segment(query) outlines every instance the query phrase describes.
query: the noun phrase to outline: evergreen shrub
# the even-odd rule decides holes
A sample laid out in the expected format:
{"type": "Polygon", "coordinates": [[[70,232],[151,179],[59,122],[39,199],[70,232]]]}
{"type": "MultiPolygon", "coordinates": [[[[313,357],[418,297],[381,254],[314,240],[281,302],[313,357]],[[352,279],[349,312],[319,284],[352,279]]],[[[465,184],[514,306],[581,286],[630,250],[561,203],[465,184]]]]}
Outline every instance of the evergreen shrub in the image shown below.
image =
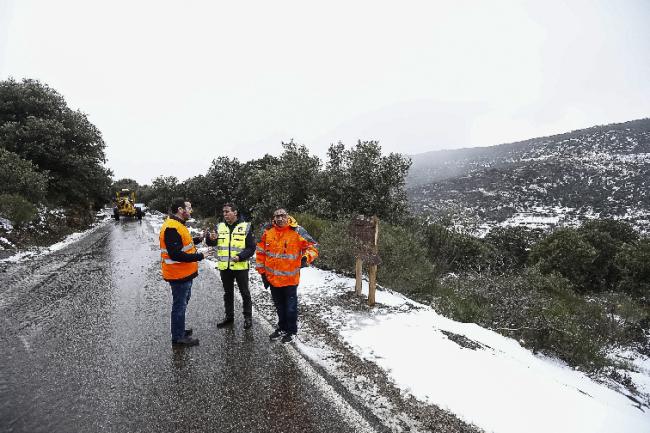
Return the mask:
{"type": "Polygon", "coordinates": [[[37,214],[37,209],[35,205],[20,195],[14,194],[0,194],[0,216],[6,218],[12,222],[15,227],[20,227],[33,220],[37,214]]]}

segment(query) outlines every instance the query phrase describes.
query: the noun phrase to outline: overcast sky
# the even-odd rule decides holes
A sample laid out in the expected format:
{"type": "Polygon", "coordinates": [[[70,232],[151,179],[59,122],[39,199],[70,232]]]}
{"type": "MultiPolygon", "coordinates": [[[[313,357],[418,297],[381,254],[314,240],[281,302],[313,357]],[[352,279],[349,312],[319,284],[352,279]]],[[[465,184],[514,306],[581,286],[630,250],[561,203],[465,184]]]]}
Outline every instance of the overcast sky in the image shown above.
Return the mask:
{"type": "Polygon", "coordinates": [[[650,0],[536,1],[296,1],[134,1],[0,0],[0,79],[33,77],[62,93],[71,108],[82,110],[102,132],[107,146],[108,165],[118,178],[130,177],[147,184],[158,175],[175,175],[181,180],[205,172],[213,158],[225,154],[243,161],[281,152],[281,142],[293,139],[323,158],[330,143],[355,144],[357,140],[378,139],[385,152],[419,153],[436,149],[491,145],[650,116],[650,0]]]}

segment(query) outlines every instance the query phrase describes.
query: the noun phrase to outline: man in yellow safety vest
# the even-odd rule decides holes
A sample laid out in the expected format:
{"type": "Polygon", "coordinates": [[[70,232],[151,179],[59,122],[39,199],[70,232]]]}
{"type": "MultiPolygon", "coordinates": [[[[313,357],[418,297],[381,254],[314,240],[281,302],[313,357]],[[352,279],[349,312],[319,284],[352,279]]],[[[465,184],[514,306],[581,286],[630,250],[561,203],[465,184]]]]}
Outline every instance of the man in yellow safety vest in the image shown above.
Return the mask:
{"type": "Polygon", "coordinates": [[[206,245],[216,246],[217,258],[217,269],[219,269],[224,291],[223,297],[224,301],[225,317],[216,325],[219,329],[234,323],[234,284],[236,280],[242,298],[244,322],[244,329],[249,329],[252,325],[252,305],[248,282],[249,276],[249,259],[254,255],[256,246],[250,223],[242,220],[239,215],[237,206],[232,203],[227,203],[222,206],[224,222],[219,223],[216,228],[206,238],[206,245]]]}

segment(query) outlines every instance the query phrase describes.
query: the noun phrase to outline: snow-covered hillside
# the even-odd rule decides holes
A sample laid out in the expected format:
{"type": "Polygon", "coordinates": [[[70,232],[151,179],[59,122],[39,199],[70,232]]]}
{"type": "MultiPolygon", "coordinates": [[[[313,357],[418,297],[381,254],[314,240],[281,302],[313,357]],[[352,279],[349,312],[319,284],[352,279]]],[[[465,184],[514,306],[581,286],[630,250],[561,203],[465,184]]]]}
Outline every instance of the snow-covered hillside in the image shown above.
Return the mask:
{"type": "Polygon", "coordinates": [[[414,210],[435,217],[451,214],[460,221],[472,221],[485,229],[497,225],[525,225],[534,226],[573,225],[586,218],[607,217],[626,220],[642,231],[649,231],[650,189],[650,118],[626,123],[586,129],[556,136],[473,150],[449,151],[440,154],[440,159],[436,161],[436,153],[416,155],[410,177],[409,199],[414,210]],[[440,178],[435,173],[451,173],[440,178]]]}

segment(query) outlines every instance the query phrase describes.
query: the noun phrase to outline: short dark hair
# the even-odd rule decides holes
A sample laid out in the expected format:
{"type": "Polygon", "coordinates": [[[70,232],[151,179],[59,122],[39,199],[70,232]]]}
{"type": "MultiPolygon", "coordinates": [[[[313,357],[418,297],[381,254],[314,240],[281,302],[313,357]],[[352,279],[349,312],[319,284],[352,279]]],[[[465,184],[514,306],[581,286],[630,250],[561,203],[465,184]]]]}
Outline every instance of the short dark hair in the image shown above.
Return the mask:
{"type": "Polygon", "coordinates": [[[172,200],[172,202],[170,206],[170,214],[175,214],[180,206],[180,208],[185,208],[185,202],[186,202],[190,201],[186,199],[181,197],[177,197],[172,200]]]}
{"type": "Polygon", "coordinates": [[[223,208],[228,207],[233,211],[236,212],[238,212],[238,206],[231,202],[227,202],[222,205],[222,211],[223,209],[223,208]]]}

